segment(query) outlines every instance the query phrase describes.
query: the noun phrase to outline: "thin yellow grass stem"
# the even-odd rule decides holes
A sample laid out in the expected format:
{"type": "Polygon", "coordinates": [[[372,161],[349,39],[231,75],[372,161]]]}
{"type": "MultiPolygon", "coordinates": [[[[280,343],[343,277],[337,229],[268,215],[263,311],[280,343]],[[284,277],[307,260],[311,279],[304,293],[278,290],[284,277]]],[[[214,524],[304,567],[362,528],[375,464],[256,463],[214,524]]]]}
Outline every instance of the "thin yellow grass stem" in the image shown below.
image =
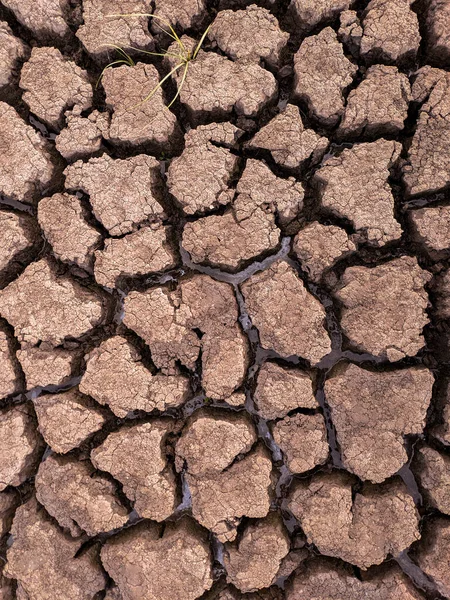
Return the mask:
{"type": "Polygon", "coordinates": [[[195,59],[197,56],[201,48],[210,29],[211,25],[209,25],[203,34],[195,50],[193,55],[193,59],[195,59]]]}
{"type": "Polygon", "coordinates": [[[135,65],[134,61],[130,55],[121,47],[115,44],[111,43],[112,44],[106,44],[106,47],[109,47],[114,49],[118,52],[123,56],[124,56],[130,65],[130,66],[134,66],[135,65]]]}
{"type": "Polygon", "coordinates": [[[131,49],[136,50],[142,53],[153,56],[160,56],[164,57],[168,56],[179,59],[180,61],[185,59],[184,58],[181,54],[176,54],[169,52],[157,53],[149,51],[144,50],[130,46],[131,49]]]}
{"type": "Polygon", "coordinates": [[[174,68],[161,80],[158,83],[153,89],[148,96],[147,96],[139,103],[134,107],[133,108],[137,107],[150,100],[159,88],[161,88],[162,84],[177,71],[184,65],[184,63],[180,63],[174,68]]]}
{"type": "Polygon", "coordinates": [[[121,59],[114,61],[106,66],[105,66],[100,75],[97,81],[96,86],[96,90],[106,71],[106,70],[115,65],[120,64],[128,64],[126,60],[122,59],[121,59]]]}
{"type": "Polygon", "coordinates": [[[185,82],[187,75],[189,66],[189,62],[185,62],[185,69],[180,83],[177,88],[177,93],[167,107],[169,109],[173,104],[176,100],[180,94],[183,86],[185,82]]]}

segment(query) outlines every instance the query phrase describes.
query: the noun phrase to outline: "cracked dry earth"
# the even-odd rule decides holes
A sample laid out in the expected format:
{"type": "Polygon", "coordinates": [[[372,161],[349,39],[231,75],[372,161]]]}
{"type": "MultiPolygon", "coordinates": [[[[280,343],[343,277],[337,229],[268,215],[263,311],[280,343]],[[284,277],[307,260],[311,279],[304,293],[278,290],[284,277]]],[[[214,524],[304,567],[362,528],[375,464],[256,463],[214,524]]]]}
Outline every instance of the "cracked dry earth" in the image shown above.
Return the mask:
{"type": "Polygon", "coordinates": [[[450,0],[441,0],[235,0],[0,0],[0,600],[450,600],[450,0]],[[188,49],[212,26],[174,106],[166,108],[178,82],[169,79],[147,104],[141,100],[171,70],[171,59],[142,53],[169,49],[171,39],[148,17],[123,18],[118,13],[149,12],[172,23],[188,49]],[[135,65],[119,64],[100,73],[116,56],[109,43],[129,48],[135,65]]]}

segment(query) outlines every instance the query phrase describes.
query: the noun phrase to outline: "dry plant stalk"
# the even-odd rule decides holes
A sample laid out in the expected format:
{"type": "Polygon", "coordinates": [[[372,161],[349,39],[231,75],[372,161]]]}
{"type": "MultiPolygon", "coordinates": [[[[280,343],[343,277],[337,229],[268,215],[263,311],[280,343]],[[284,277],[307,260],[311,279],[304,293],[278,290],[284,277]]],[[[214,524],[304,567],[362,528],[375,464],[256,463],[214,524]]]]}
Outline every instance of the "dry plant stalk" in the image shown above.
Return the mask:
{"type": "MultiPolygon", "coordinates": [[[[172,106],[180,94],[187,77],[190,63],[195,60],[205,40],[210,28],[210,26],[205,30],[197,45],[193,51],[187,49],[171,24],[166,20],[153,14],[145,13],[130,13],[126,14],[112,14],[107,16],[112,17],[122,17],[126,18],[137,17],[148,17],[156,20],[158,25],[162,31],[175,41],[178,46],[179,52],[175,53],[166,51],[161,53],[142,50],[131,46],[130,48],[141,52],[148,55],[163,57],[169,56],[178,60],[177,64],[168,74],[164,76],[145,98],[138,104],[143,104],[151,99],[164,82],[174,75],[181,69],[183,69],[181,79],[177,86],[177,92],[173,98],[167,106],[168,109],[172,106]],[[159,22],[163,23],[169,29],[165,29],[159,22]]],[[[126,50],[115,44],[109,44],[108,46],[115,49],[119,54],[120,58],[108,64],[103,70],[96,85],[98,85],[107,69],[119,64],[125,64],[129,66],[134,66],[135,62],[126,50]]]]}

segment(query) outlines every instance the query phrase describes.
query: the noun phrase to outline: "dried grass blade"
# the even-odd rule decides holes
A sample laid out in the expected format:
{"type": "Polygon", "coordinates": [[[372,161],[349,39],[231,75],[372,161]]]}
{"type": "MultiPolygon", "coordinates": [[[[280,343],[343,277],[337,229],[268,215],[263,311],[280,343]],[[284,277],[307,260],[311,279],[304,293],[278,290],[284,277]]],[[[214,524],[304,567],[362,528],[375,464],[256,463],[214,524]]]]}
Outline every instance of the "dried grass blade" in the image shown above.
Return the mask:
{"type": "Polygon", "coordinates": [[[174,103],[180,94],[183,86],[185,82],[187,75],[189,66],[189,62],[186,62],[185,65],[185,70],[184,70],[182,78],[179,85],[178,86],[176,95],[174,97],[167,107],[168,108],[170,108],[174,103]]]}
{"type": "Polygon", "coordinates": [[[177,71],[182,67],[183,67],[184,63],[180,63],[174,68],[160,81],[158,83],[153,89],[148,96],[147,96],[139,103],[132,108],[134,108],[140,106],[151,99],[160,87],[161,88],[163,83],[168,79],[177,71]]]}
{"type": "Polygon", "coordinates": [[[115,65],[120,64],[128,64],[126,60],[122,59],[121,59],[114,61],[105,66],[100,75],[97,81],[96,85],[96,89],[97,89],[107,69],[108,69],[115,65]]]}
{"type": "Polygon", "coordinates": [[[197,57],[198,53],[201,48],[210,29],[211,25],[209,25],[203,34],[195,50],[193,55],[193,59],[195,59],[197,57]]]}

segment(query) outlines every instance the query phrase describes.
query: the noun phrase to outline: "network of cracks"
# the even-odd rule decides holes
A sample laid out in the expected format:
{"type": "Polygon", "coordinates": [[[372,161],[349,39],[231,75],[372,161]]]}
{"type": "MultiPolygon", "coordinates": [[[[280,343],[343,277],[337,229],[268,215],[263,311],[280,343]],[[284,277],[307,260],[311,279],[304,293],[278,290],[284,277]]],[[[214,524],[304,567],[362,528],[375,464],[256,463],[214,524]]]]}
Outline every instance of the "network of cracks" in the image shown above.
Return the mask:
{"type": "Polygon", "coordinates": [[[450,4],[433,0],[307,1],[182,0],[0,0],[0,543],[2,600],[215,600],[450,599],[450,343],[450,147],[450,4]],[[171,69],[177,45],[162,29],[160,18],[172,24],[186,48],[194,48],[208,25],[213,24],[184,81],[175,74],[146,102],[141,101],[171,69]],[[166,108],[182,82],[178,100],[166,108]]]}

